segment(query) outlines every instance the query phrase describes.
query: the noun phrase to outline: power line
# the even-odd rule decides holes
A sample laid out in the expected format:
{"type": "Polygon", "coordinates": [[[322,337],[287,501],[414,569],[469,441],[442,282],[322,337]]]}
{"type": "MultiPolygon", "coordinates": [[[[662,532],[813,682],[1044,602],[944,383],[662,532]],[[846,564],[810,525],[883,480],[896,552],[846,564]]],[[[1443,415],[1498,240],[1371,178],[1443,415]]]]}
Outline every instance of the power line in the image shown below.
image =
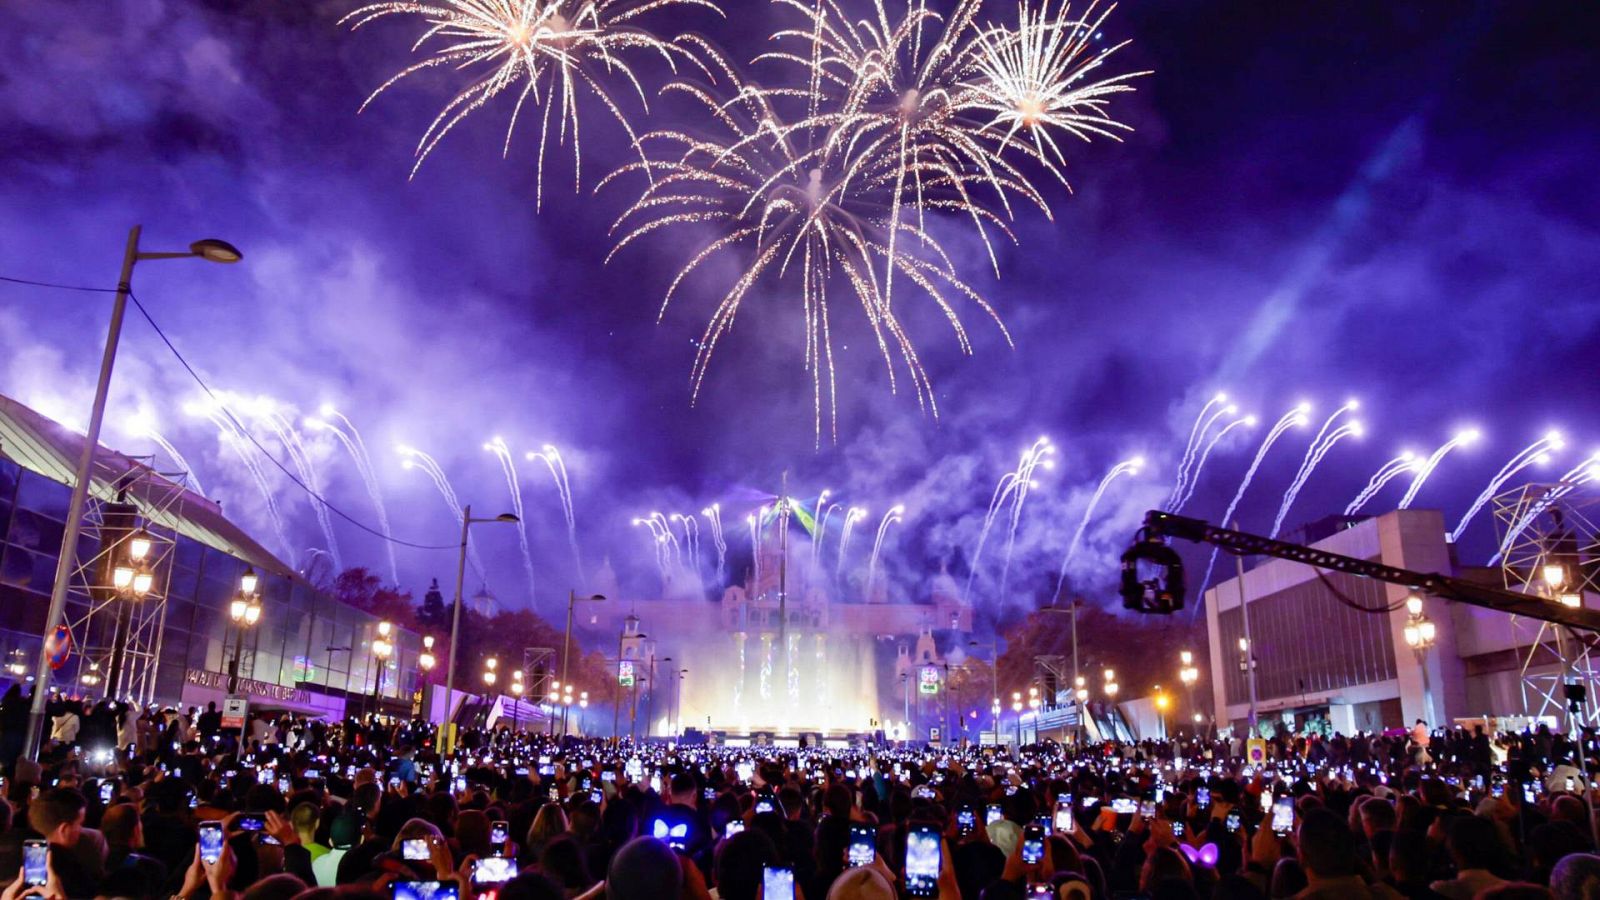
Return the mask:
{"type": "Polygon", "coordinates": [[[405,547],[424,550],[456,550],[457,544],[429,545],[396,538],[366,524],[332,503],[304,482],[256,439],[249,429],[240,422],[193,367],[189,363],[131,290],[128,295],[134,306],[183,368],[230,422],[258,451],[293,483],[308,495],[351,525],[377,538],[405,547]]]}
{"type": "Polygon", "coordinates": [[[110,288],[64,284],[26,279],[0,275],[0,282],[4,282],[22,285],[74,291],[102,293],[116,293],[117,288],[110,288]]]}

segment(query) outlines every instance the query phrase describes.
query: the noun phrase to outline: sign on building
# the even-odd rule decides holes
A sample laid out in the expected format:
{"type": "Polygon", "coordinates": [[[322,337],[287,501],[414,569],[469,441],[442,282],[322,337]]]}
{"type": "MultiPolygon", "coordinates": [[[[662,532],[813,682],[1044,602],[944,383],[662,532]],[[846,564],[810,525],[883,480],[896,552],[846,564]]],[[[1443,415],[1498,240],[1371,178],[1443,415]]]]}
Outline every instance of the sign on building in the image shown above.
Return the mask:
{"type": "Polygon", "coordinates": [[[635,678],[634,661],[625,659],[619,661],[618,674],[618,685],[625,688],[630,688],[634,686],[635,682],[635,678]]]}
{"type": "Polygon", "coordinates": [[[937,668],[929,665],[919,670],[919,691],[924,694],[937,694],[939,689],[939,674],[937,668]]]}

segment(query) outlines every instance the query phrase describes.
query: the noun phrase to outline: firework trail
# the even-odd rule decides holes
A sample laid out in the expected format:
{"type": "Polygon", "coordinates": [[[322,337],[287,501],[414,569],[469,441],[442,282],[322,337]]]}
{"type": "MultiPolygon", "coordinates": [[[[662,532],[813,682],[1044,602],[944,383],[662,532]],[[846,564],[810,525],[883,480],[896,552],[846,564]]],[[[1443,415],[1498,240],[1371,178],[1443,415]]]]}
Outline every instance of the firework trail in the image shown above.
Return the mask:
{"type": "Polygon", "coordinates": [[[1344,515],[1353,516],[1388,483],[1401,475],[1418,471],[1421,465],[1412,451],[1407,450],[1382,465],[1372,476],[1369,481],[1345,508],[1344,515]]]}
{"type": "Polygon", "coordinates": [[[1048,470],[1054,467],[1053,456],[1055,449],[1047,437],[1041,437],[1032,446],[1024,458],[1025,464],[1018,471],[1017,488],[1012,505],[999,589],[999,597],[1007,596],[1009,573],[1012,560],[1015,540],[1024,504],[1029,493],[1037,484],[1033,476],[1034,470],[1041,466],[1048,470]]]}
{"type": "Polygon", "coordinates": [[[1124,475],[1136,476],[1144,464],[1143,457],[1135,457],[1116,464],[1103,476],[1089,500],[1068,545],[1058,573],[1058,581],[1054,597],[1059,598],[1064,584],[1068,566],[1078,547],[1089,523],[1106,490],[1117,477],[1124,475]]]}
{"type": "Polygon", "coordinates": [[[1600,479],[1600,451],[1596,451],[1562,475],[1560,479],[1546,490],[1543,497],[1534,503],[1508,531],[1500,543],[1498,551],[1490,558],[1488,565],[1496,565],[1518,536],[1531,525],[1555,502],[1585,484],[1600,479]]]}
{"type": "Polygon", "coordinates": [[[726,559],[727,545],[725,541],[720,512],[720,505],[715,503],[701,511],[708,521],[717,555],[716,570],[716,578],[718,586],[725,583],[726,573],[726,559]]]}
{"type": "Polygon", "coordinates": [[[692,515],[674,513],[669,516],[669,520],[681,523],[684,533],[683,548],[691,571],[698,573],[700,556],[698,522],[692,515]]]}
{"type": "Polygon", "coordinates": [[[642,525],[647,526],[650,531],[652,548],[660,577],[664,588],[671,583],[670,560],[667,548],[666,536],[660,532],[659,525],[653,518],[634,518],[631,523],[636,527],[642,525]]]}
{"type": "Polygon", "coordinates": [[[521,494],[520,483],[511,452],[502,437],[496,436],[483,445],[483,450],[493,453],[500,465],[510,496],[513,512],[517,517],[517,530],[520,549],[529,591],[529,603],[536,605],[535,571],[527,531],[527,519],[521,494]]]}
{"type": "Polygon", "coordinates": [[[1329,432],[1329,426],[1343,413],[1356,408],[1355,402],[1351,401],[1330,416],[1309,448],[1295,479],[1285,493],[1269,537],[1277,538],[1287,514],[1298,494],[1322,460],[1337,442],[1348,436],[1360,437],[1363,433],[1363,426],[1358,420],[1341,424],[1329,432]]]}
{"type": "Polygon", "coordinates": [[[824,545],[828,523],[834,510],[840,507],[840,503],[829,503],[816,520],[817,524],[816,534],[812,550],[812,563],[811,567],[813,577],[819,572],[822,564],[824,545]]]}
{"type": "Polygon", "coordinates": [[[651,512],[649,517],[658,533],[665,538],[669,561],[673,566],[682,566],[682,546],[678,540],[669,519],[660,512],[651,512]]]}
{"type": "Polygon", "coordinates": [[[575,570],[580,581],[586,581],[586,574],[582,563],[575,523],[575,507],[567,469],[557,448],[550,444],[544,444],[540,452],[528,452],[525,458],[530,461],[537,459],[543,462],[549,472],[556,487],[566,525],[569,545],[574,560],[575,570]]]}
{"type": "MultiPolygon", "coordinates": [[[[1022,503],[1027,491],[1032,488],[1032,470],[1043,461],[1048,469],[1053,467],[1053,462],[1047,462],[1044,457],[1055,452],[1047,437],[1042,437],[1021,454],[1017,468],[1002,475],[993,491],[980,534],[969,564],[969,572],[963,599],[970,598],[971,589],[980,567],[981,558],[989,535],[1003,508],[1009,502],[1011,537],[1013,541],[1022,503]]],[[[1009,568],[1011,543],[1008,539],[1006,562],[1007,572],[1009,568]]]]}
{"type": "Polygon", "coordinates": [[[761,579],[761,550],[760,533],[761,523],[760,518],[765,512],[764,504],[755,514],[747,515],[746,519],[750,532],[753,564],[752,568],[755,588],[759,592],[761,579]]]}
{"type": "Polygon", "coordinates": [[[1559,432],[1551,431],[1515,455],[1499,470],[1469,507],[1449,536],[1450,543],[1457,542],[1475,516],[1502,487],[1511,478],[1530,465],[1548,462],[1551,454],[1564,448],[1564,441],[1559,432]]]}
{"type": "Polygon", "coordinates": [[[258,451],[244,435],[232,414],[219,401],[206,399],[193,403],[186,403],[183,410],[190,415],[204,416],[216,427],[223,442],[237,454],[262,496],[275,535],[291,566],[296,565],[294,548],[288,538],[283,518],[270,483],[255,456],[258,451]]]}
{"type": "MultiPolygon", "coordinates": [[[[1234,528],[1234,515],[1241,501],[1267,454],[1280,437],[1291,428],[1306,426],[1309,421],[1310,405],[1302,402],[1279,418],[1265,437],[1259,447],[1219,523],[1222,528],[1234,528]]],[[[1208,584],[1219,549],[1213,547],[1204,576],[1199,585],[1197,596],[1203,598],[1205,589],[1208,584]]],[[[1191,620],[1196,614],[1200,604],[1192,605],[1191,620]]]]}
{"type": "Polygon", "coordinates": [[[1191,499],[1197,487],[1200,475],[1213,449],[1229,432],[1240,426],[1254,428],[1258,421],[1254,415],[1248,415],[1236,419],[1214,433],[1196,457],[1184,491],[1171,512],[1179,512],[1191,499]]]}
{"type": "Polygon", "coordinates": [[[847,511],[841,534],[836,564],[836,575],[842,574],[843,567],[855,524],[867,515],[867,510],[859,507],[850,507],[847,511]]]}
{"type": "MultiPolygon", "coordinates": [[[[419,469],[426,473],[450,509],[454,521],[460,526],[464,513],[464,507],[449,480],[435,459],[428,454],[418,449],[403,445],[397,448],[402,458],[402,467],[408,470],[419,469]]],[[[476,546],[468,533],[468,552],[469,560],[480,581],[486,584],[487,579],[484,567],[476,546]]]]}
{"type": "Polygon", "coordinates": [[[1205,404],[1197,415],[1186,442],[1175,477],[1175,483],[1165,506],[1169,508],[1174,506],[1183,492],[1187,479],[1190,466],[1206,432],[1217,418],[1226,414],[1231,414],[1226,393],[1218,393],[1205,404]],[[1213,413],[1212,406],[1218,407],[1213,413]]]}
{"type": "Polygon", "coordinates": [[[457,93],[431,122],[417,145],[413,177],[429,154],[458,123],[503,93],[515,94],[502,154],[509,154],[510,142],[525,103],[541,109],[536,175],[536,207],[542,200],[544,159],[551,132],[553,110],[557,116],[555,140],[563,145],[571,134],[575,191],[578,187],[581,151],[577,99],[581,88],[597,98],[637,147],[638,139],[620,105],[599,80],[603,75],[620,76],[648,111],[645,90],[621,56],[641,50],[658,55],[675,71],[679,56],[695,61],[682,46],[657,38],[631,23],[636,16],[664,6],[702,6],[721,14],[710,0],[647,0],[642,5],[620,0],[438,0],[431,2],[393,0],[362,6],[339,21],[356,29],[387,16],[417,17],[426,27],[412,48],[431,55],[405,68],[376,88],[360,106],[363,112],[381,93],[413,74],[438,67],[483,74],[457,93]]]}
{"type": "Polygon", "coordinates": [[[877,530],[872,551],[870,557],[864,595],[870,600],[877,575],[878,566],[882,545],[889,526],[902,520],[903,509],[902,505],[896,505],[888,510],[881,520],[877,530]]]}
{"type": "Polygon", "coordinates": [[[300,478],[309,488],[312,495],[309,499],[320,527],[323,532],[327,550],[336,569],[342,572],[343,568],[338,545],[326,501],[322,499],[323,491],[318,472],[304,443],[293,426],[284,415],[280,413],[278,403],[267,401],[260,404],[262,411],[258,413],[258,419],[265,422],[286,451],[300,478]]]}
{"type": "Polygon", "coordinates": [[[154,417],[147,412],[140,412],[130,419],[125,426],[125,430],[134,436],[147,438],[156,444],[184,474],[195,492],[204,495],[205,492],[193,468],[178,449],[158,431],[154,417]]]}
{"type": "Polygon", "coordinates": [[[320,418],[308,418],[304,424],[309,430],[324,430],[332,433],[344,448],[353,461],[371,502],[382,533],[386,539],[384,545],[390,567],[392,580],[395,584],[399,583],[397,559],[388,517],[380,486],[375,474],[369,454],[359,431],[351,420],[330,404],[323,404],[319,410],[320,418]]]}
{"type": "Polygon", "coordinates": [[[1448,441],[1437,449],[1421,466],[1414,476],[1411,484],[1399,503],[1397,509],[1408,509],[1422,487],[1445,456],[1455,447],[1475,442],[1481,435],[1476,429],[1469,429],[1455,435],[1448,441]]]}

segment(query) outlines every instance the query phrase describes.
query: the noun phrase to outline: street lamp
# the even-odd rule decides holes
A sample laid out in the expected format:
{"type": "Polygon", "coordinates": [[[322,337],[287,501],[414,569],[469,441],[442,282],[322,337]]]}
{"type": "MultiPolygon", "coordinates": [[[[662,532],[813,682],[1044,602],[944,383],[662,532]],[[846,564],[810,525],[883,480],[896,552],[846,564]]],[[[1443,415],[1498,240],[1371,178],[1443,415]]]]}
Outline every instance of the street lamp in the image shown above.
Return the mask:
{"type": "Polygon", "coordinates": [[[378,714],[382,713],[381,699],[387,667],[387,661],[393,651],[393,645],[388,638],[392,631],[393,627],[389,621],[381,621],[378,625],[378,631],[379,637],[373,641],[371,646],[372,654],[377,663],[377,672],[374,679],[374,701],[378,714]]]}
{"type": "Polygon", "coordinates": [[[1179,677],[1186,690],[1188,706],[1193,710],[1195,705],[1194,696],[1194,687],[1198,679],[1198,668],[1193,665],[1194,659],[1193,652],[1184,649],[1180,654],[1180,668],[1179,677]]]}
{"type": "Polygon", "coordinates": [[[153,586],[154,575],[145,563],[153,544],[148,532],[141,527],[134,531],[121,541],[122,559],[112,567],[113,599],[123,601],[114,605],[114,621],[111,656],[107,681],[106,696],[113,699],[118,693],[125,658],[132,604],[143,600],[153,586]]]}
{"type": "Polygon", "coordinates": [[[435,641],[434,636],[427,635],[422,638],[423,649],[418,658],[418,665],[424,672],[431,671],[437,663],[436,658],[432,652],[435,641]]]}
{"type": "Polygon", "coordinates": [[[458,569],[454,599],[446,679],[446,716],[441,728],[453,720],[454,677],[455,677],[460,629],[460,619],[463,602],[464,580],[469,538],[469,529],[472,524],[489,522],[518,523],[518,517],[507,512],[491,518],[474,518],[471,514],[471,505],[463,506],[461,517],[462,532],[459,546],[458,569]]]}
{"type": "Polygon", "coordinates": [[[237,686],[245,630],[255,625],[259,620],[261,613],[259,595],[255,592],[260,583],[252,568],[248,567],[241,576],[239,592],[230,603],[229,614],[236,633],[234,653],[229,669],[228,693],[235,693],[237,686]]]}
{"type": "Polygon", "coordinates": [[[1023,709],[1022,696],[1021,691],[1014,691],[1012,694],[1012,702],[1011,707],[1014,713],[1016,729],[1016,738],[1017,746],[1020,747],[1022,743],[1021,724],[1021,710],[1023,709]]]}
{"type": "Polygon", "coordinates": [[[1436,625],[1423,612],[1423,599],[1414,593],[1407,597],[1405,603],[1408,614],[1408,620],[1403,631],[1404,640],[1414,653],[1421,673],[1424,695],[1424,718],[1432,723],[1431,694],[1426,656],[1436,639],[1436,625]]]}
{"type": "Polygon", "coordinates": [[[569,590],[569,601],[566,616],[566,624],[564,638],[561,677],[564,681],[570,679],[569,665],[573,610],[576,602],[602,602],[606,599],[603,595],[595,594],[584,597],[578,597],[574,590],[569,590]]]}
{"type": "Polygon", "coordinates": [[[997,746],[1000,742],[999,732],[1000,722],[1000,710],[998,684],[998,640],[992,640],[986,644],[981,644],[974,640],[969,642],[969,648],[988,647],[991,651],[992,692],[995,699],[993,706],[993,738],[997,746]]]}
{"type": "MultiPolygon", "coordinates": [[[[221,263],[238,262],[243,254],[227,242],[216,239],[203,239],[190,243],[188,252],[146,252],[138,248],[142,226],[136,225],[129,231],[93,400],[81,452],[74,475],[43,634],[47,647],[65,617],[65,607],[72,574],[76,563],[76,553],[113,370],[135,264],[144,260],[195,258],[221,263]]],[[[43,730],[49,682],[52,671],[49,653],[41,648],[36,668],[35,687],[23,750],[29,759],[36,759],[43,730]]]]}

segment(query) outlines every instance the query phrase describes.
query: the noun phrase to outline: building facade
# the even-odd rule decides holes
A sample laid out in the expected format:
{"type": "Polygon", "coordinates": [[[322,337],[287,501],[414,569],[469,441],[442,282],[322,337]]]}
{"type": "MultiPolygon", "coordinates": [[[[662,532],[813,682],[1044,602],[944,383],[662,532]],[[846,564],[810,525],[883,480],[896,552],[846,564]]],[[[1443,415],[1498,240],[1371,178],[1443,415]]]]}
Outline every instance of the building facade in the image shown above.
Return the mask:
{"type": "MultiPolygon", "coordinates": [[[[1411,620],[1405,587],[1270,559],[1205,591],[1215,722],[1221,728],[1247,726],[1250,707],[1250,667],[1254,668],[1257,718],[1293,727],[1324,716],[1333,730],[1346,734],[1408,728],[1419,719],[1433,726],[1486,721],[1516,727],[1529,718],[1559,724],[1565,721],[1558,681],[1579,670],[1570,646],[1561,646],[1555,629],[1538,622],[1434,597],[1423,597],[1423,613],[1433,624],[1434,642],[1425,649],[1415,649],[1405,638],[1411,620]]],[[[1440,511],[1399,509],[1379,516],[1311,525],[1308,543],[1319,549],[1425,573],[1441,573],[1505,588],[1506,575],[1501,570],[1460,566],[1455,560],[1440,511]]],[[[1595,597],[1581,594],[1583,605],[1593,605],[1595,597]]]]}
{"type": "MultiPolygon", "coordinates": [[[[66,614],[73,650],[52,677],[52,687],[71,695],[99,698],[114,688],[116,697],[143,703],[198,705],[222,700],[236,659],[239,690],[258,709],[280,709],[332,717],[366,710],[409,711],[418,686],[419,636],[402,631],[390,639],[396,650],[383,662],[372,653],[378,620],[321,591],[223,517],[219,505],[182,485],[182,477],[155,472],[145,461],[101,448],[95,459],[89,515],[76,555],[81,570],[72,582],[66,614]],[[137,597],[107,589],[96,574],[119,547],[109,527],[114,510],[130,518],[155,544],[149,559],[150,590],[137,597]],[[260,615],[254,626],[238,627],[229,613],[247,568],[258,576],[260,615]]],[[[10,399],[0,397],[0,659],[0,690],[29,681],[41,647],[75,466],[83,438],[10,399]]]]}

